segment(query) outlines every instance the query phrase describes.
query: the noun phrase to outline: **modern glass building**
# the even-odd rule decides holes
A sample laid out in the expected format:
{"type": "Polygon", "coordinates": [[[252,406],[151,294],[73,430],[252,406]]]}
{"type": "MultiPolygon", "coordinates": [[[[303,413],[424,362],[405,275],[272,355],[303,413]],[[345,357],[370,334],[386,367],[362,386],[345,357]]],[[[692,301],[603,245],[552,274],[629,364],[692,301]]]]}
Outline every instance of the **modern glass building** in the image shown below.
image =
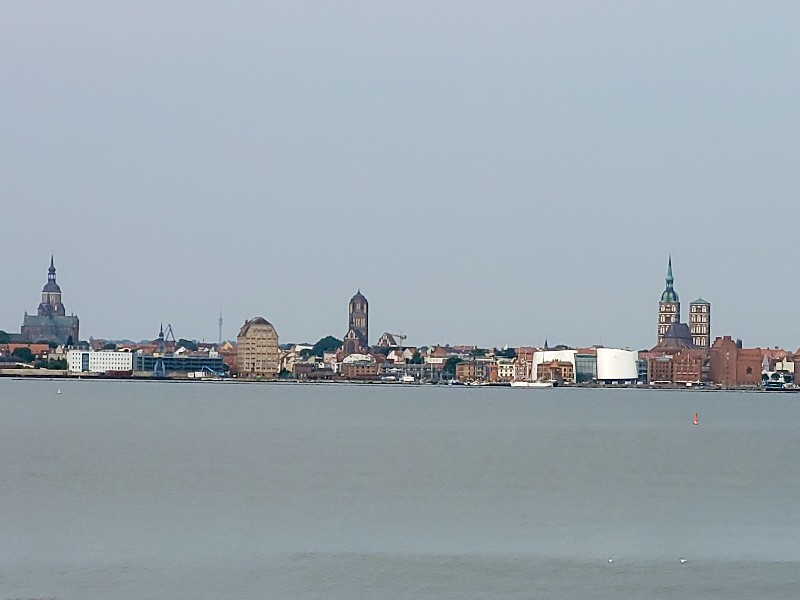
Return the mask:
{"type": "Polygon", "coordinates": [[[210,370],[218,374],[225,372],[226,368],[221,357],[175,355],[169,354],[158,356],[149,354],[135,353],[132,370],[152,373],[155,376],[164,376],[170,373],[185,373],[200,372],[204,370],[210,370]]]}
{"type": "Polygon", "coordinates": [[[597,355],[594,353],[576,353],[575,358],[575,373],[576,383],[591,383],[597,380],[597,355]]]}

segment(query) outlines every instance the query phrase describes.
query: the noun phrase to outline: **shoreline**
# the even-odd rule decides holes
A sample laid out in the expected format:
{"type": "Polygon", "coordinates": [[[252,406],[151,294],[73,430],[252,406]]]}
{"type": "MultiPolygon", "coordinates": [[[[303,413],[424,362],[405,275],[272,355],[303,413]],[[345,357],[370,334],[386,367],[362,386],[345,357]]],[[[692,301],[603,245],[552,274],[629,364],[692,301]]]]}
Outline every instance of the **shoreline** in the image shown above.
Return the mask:
{"type": "MultiPolygon", "coordinates": [[[[222,379],[175,377],[153,377],[149,376],[117,377],[105,377],[101,375],[73,375],[62,372],[38,374],[0,373],[0,379],[8,379],[20,381],[76,381],[168,383],[211,384],[270,384],[293,385],[369,385],[407,387],[426,387],[430,386],[473,389],[478,388],[513,388],[507,383],[487,383],[475,385],[461,383],[409,382],[348,379],[314,381],[297,379],[255,380],[230,378],[222,379]]],[[[799,393],[800,389],[765,389],[758,387],[743,387],[727,388],[710,384],[688,386],[684,385],[602,385],[591,383],[589,384],[569,384],[534,391],[538,394],[553,389],[594,389],[672,391],[719,392],[782,393],[799,393]]]]}

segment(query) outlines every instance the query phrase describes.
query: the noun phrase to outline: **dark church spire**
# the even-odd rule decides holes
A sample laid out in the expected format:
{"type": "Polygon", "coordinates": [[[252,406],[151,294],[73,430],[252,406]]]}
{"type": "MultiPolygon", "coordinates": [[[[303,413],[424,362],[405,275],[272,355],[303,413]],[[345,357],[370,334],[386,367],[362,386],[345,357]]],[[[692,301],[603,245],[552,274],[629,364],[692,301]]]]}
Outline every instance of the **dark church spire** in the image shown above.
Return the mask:
{"type": "Polygon", "coordinates": [[[61,290],[56,281],[56,270],[54,264],[54,258],[52,254],[46,283],[42,290],[42,301],[36,313],[40,316],[65,316],[65,309],[61,301],[61,290]]]}
{"type": "Polygon", "coordinates": [[[51,254],[51,258],[50,265],[48,271],[48,281],[52,281],[55,282],[56,276],[56,269],[54,266],[54,258],[53,254],[51,254]]]}
{"type": "Polygon", "coordinates": [[[668,264],[665,289],[661,297],[661,302],[678,302],[679,300],[678,296],[673,287],[674,283],[673,270],[672,272],[671,254],[668,260],[668,264]]]}

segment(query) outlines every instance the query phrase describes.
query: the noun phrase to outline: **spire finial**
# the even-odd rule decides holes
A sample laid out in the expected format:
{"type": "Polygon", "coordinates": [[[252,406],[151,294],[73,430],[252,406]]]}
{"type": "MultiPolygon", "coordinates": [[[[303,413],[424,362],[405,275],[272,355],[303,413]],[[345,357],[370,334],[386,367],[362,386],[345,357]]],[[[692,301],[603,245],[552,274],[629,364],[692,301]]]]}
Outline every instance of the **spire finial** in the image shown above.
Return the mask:
{"type": "Polygon", "coordinates": [[[54,259],[53,254],[51,254],[51,258],[50,265],[48,271],[48,280],[51,281],[55,281],[56,271],[55,267],[54,266],[54,259]]]}

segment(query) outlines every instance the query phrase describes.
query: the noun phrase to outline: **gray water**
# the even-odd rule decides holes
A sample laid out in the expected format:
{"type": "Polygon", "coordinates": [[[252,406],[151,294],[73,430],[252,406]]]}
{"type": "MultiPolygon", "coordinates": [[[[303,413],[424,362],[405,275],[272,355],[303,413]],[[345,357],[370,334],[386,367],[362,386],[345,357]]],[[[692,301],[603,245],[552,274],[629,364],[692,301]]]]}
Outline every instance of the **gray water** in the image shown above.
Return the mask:
{"type": "Polygon", "coordinates": [[[0,598],[104,599],[109,598],[537,598],[800,598],[800,395],[715,392],[563,389],[541,390],[361,385],[240,384],[0,380],[0,598]]]}

